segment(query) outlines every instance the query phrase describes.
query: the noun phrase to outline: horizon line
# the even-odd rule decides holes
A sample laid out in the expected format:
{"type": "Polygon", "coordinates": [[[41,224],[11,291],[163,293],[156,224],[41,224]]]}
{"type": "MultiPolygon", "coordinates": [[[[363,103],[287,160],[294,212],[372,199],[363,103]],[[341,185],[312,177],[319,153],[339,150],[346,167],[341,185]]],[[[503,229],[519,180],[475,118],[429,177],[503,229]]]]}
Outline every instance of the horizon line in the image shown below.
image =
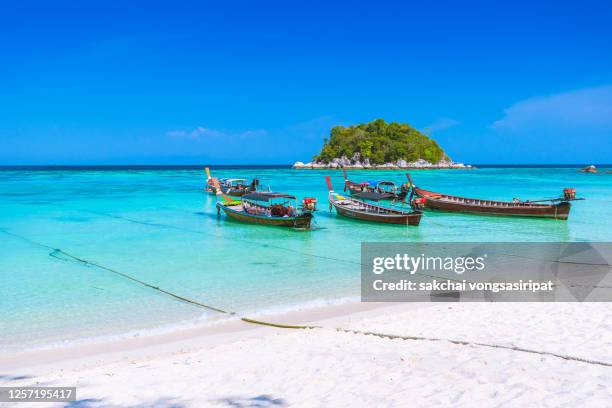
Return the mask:
{"type": "MultiPolygon", "coordinates": [[[[219,166],[228,167],[233,166],[242,167],[251,166],[264,167],[268,166],[273,167],[285,166],[292,167],[293,163],[286,163],[248,164],[242,163],[220,164],[207,163],[197,164],[136,164],[127,163],[123,164],[0,164],[0,169],[13,168],[44,168],[63,167],[67,168],[74,167],[160,167],[208,167],[219,166]]],[[[591,165],[605,167],[612,166],[612,163],[475,163],[470,165],[477,167],[480,166],[524,166],[522,167],[561,166],[578,167],[591,165]]],[[[322,168],[318,170],[323,170],[327,168],[322,168]]]]}

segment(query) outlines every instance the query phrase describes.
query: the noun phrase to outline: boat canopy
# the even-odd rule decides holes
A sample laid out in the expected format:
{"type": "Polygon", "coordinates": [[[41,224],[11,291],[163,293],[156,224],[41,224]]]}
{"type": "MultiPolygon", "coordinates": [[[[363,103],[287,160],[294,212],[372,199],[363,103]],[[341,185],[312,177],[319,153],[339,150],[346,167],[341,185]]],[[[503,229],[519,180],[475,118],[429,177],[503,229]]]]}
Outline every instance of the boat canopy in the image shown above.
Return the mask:
{"type": "Polygon", "coordinates": [[[263,201],[268,202],[274,199],[286,199],[295,200],[296,198],[295,196],[282,193],[266,192],[258,192],[254,193],[246,194],[241,198],[243,199],[255,201],[263,201]]]}
{"type": "Polygon", "coordinates": [[[391,186],[395,186],[395,183],[391,181],[387,181],[383,180],[382,181],[374,180],[368,180],[367,183],[361,183],[363,186],[363,184],[367,184],[372,187],[375,188],[379,186],[386,185],[391,186]]]}
{"type": "Polygon", "coordinates": [[[364,192],[360,192],[352,195],[355,197],[361,199],[375,201],[379,201],[384,199],[388,199],[394,197],[394,195],[390,193],[382,193],[366,191],[364,192]]]}
{"type": "Polygon", "coordinates": [[[242,182],[246,182],[248,181],[247,179],[237,178],[225,178],[220,180],[226,183],[242,182]]]}

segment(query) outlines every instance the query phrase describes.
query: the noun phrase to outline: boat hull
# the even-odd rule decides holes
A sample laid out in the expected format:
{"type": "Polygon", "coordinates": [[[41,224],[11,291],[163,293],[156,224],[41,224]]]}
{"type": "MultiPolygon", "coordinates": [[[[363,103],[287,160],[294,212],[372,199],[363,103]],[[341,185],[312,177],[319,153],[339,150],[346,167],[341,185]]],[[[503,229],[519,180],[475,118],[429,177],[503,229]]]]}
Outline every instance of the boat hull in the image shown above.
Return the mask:
{"type": "MultiPolygon", "coordinates": [[[[355,198],[347,198],[334,192],[330,177],[326,175],[326,180],[329,191],[329,199],[330,205],[336,209],[337,214],[348,218],[371,222],[415,226],[419,225],[422,215],[421,211],[408,211],[380,206],[369,203],[364,200],[359,200],[355,198]]],[[[350,187],[355,185],[355,183],[350,182],[345,174],[345,189],[352,192],[350,187]]]]}
{"type": "Polygon", "coordinates": [[[222,192],[225,194],[231,196],[237,197],[241,197],[246,194],[250,192],[253,192],[249,189],[239,190],[229,189],[225,189],[227,190],[222,192]]]}
{"type": "Polygon", "coordinates": [[[229,217],[237,221],[255,224],[275,226],[308,229],[310,228],[313,216],[311,213],[304,213],[294,217],[280,217],[260,216],[247,213],[243,211],[238,211],[231,208],[220,203],[217,203],[218,211],[222,210],[229,217]]]}
{"type": "Polygon", "coordinates": [[[565,201],[555,204],[540,204],[520,203],[493,201],[465,198],[452,196],[448,196],[417,189],[416,193],[420,196],[425,198],[424,208],[430,210],[465,213],[482,215],[524,217],[543,218],[547,218],[561,220],[567,220],[569,216],[571,205],[569,202],[565,201]],[[440,195],[445,199],[438,199],[433,195],[440,195]]]}
{"type": "MultiPolygon", "coordinates": [[[[229,196],[240,197],[241,197],[246,194],[252,192],[256,191],[250,188],[244,189],[231,189],[223,188],[222,186],[221,191],[222,193],[229,196]]],[[[217,189],[213,186],[208,186],[205,191],[209,193],[209,194],[216,195],[217,191],[217,189]]]]}
{"type": "Polygon", "coordinates": [[[413,212],[405,214],[396,214],[382,215],[359,211],[357,211],[342,207],[341,205],[333,205],[337,213],[348,218],[357,219],[363,221],[382,223],[407,225],[414,226],[418,226],[422,217],[422,213],[418,212],[413,212]]]}

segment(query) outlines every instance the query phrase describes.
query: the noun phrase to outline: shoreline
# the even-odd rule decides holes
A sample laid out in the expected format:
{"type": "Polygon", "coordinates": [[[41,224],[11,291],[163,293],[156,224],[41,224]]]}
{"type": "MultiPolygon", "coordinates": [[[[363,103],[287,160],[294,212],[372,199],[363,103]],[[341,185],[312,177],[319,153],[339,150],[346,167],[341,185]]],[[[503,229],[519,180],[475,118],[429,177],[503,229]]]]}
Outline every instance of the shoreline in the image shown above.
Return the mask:
{"type": "Polygon", "coordinates": [[[402,159],[390,162],[376,164],[371,162],[367,158],[362,161],[360,154],[354,154],[352,160],[343,155],[341,158],[335,158],[328,162],[319,162],[315,161],[306,163],[299,161],[295,162],[292,167],[294,169],[348,169],[381,170],[405,170],[420,169],[424,170],[439,169],[474,169],[472,165],[466,165],[460,162],[455,162],[451,160],[441,160],[435,163],[422,159],[410,162],[402,159]]]}
{"type": "Polygon", "coordinates": [[[346,164],[341,164],[333,162],[329,163],[308,163],[296,162],[291,167],[292,169],[303,170],[308,170],[335,169],[339,170],[343,169],[348,170],[470,170],[477,169],[477,167],[470,165],[465,165],[461,163],[435,164],[427,163],[429,164],[398,165],[390,163],[380,165],[346,164]]]}
{"type": "MultiPolygon", "coordinates": [[[[0,367],[3,355],[16,354],[27,354],[66,349],[85,348],[89,346],[101,344],[117,344],[135,339],[143,339],[156,338],[181,333],[200,331],[204,332],[209,330],[213,333],[217,328],[228,326],[239,321],[239,316],[255,319],[272,317],[272,318],[304,314],[306,316],[319,310],[334,310],[334,308],[359,303],[359,296],[341,296],[329,297],[311,299],[296,303],[283,303],[237,312],[237,315],[225,314],[212,314],[205,317],[199,316],[190,318],[178,317],[172,322],[161,322],[149,321],[145,327],[127,327],[121,331],[107,331],[108,323],[102,328],[103,333],[95,335],[73,335],[60,340],[43,339],[39,342],[26,344],[15,342],[0,344],[0,367]]],[[[61,332],[62,328],[57,327],[56,331],[61,332]]]]}
{"type": "MultiPolygon", "coordinates": [[[[88,339],[80,339],[65,345],[59,344],[47,345],[19,351],[0,352],[0,371],[8,369],[19,369],[35,367],[74,360],[80,360],[115,354],[132,353],[139,354],[148,350],[163,349],[177,345],[188,346],[192,343],[205,342],[239,333],[270,329],[269,327],[244,322],[235,317],[213,322],[205,322],[191,326],[180,326],[160,332],[140,333],[125,332],[117,335],[104,336],[88,339]]],[[[278,313],[256,313],[247,317],[258,320],[293,325],[304,324],[357,314],[381,308],[398,306],[390,303],[363,303],[359,301],[351,301],[341,303],[307,308],[278,313]]],[[[273,329],[283,331],[290,329],[273,329]]]]}
{"type": "MultiPolygon", "coordinates": [[[[612,332],[608,324],[612,319],[612,305],[604,303],[443,303],[354,304],[323,308],[316,311],[284,317],[282,323],[310,323],[322,327],[315,329],[284,329],[244,324],[226,326],[213,332],[178,333],[154,341],[137,339],[131,344],[99,345],[88,353],[66,350],[42,361],[39,356],[23,357],[9,368],[4,359],[0,365],[0,383],[4,386],[77,386],[77,406],[253,406],[263,400],[275,406],[368,405],[402,406],[408,398],[414,405],[469,406],[523,406],[532,405],[605,406],[612,396],[608,386],[612,380],[612,332]]],[[[18,405],[36,407],[38,403],[18,405]]]]}
{"type": "Polygon", "coordinates": [[[305,166],[303,167],[292,167],[292,169],[299,170],[355,170],[404,170],[402,171],[411,170],[475,170],[479,168],[474,166],[456,167],[399,167],[395,166],[391,167],[365,167],[345,166],[341,167],[325,166],[317,167],[305,166]]]}

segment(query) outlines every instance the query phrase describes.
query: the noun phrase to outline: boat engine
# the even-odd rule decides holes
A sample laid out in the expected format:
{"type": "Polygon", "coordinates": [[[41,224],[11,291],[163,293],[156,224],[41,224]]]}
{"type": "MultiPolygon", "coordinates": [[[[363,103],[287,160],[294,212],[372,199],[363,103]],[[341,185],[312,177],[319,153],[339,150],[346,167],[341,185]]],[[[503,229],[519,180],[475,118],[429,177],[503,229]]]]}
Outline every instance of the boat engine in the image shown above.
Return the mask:
{"type": "Polygon", "coordinates": [[[305,211],[316,211],[316,208],[317,198],[307,197],[302,200],[302,209],[305,211]]]}
{"type": "Polygon", "coordinates": [[[416,210],[420,210],[424,209],[426,201],[426,198],[424,197],[417,197],[412,200],[412,207],[416,210]]]}
{"type": "Polygon", "coordinates": [[[567,200],[572,200],[576,198],[576,189],[574,188],[564,188],[563,193],[564,199],[567,200]]]}

